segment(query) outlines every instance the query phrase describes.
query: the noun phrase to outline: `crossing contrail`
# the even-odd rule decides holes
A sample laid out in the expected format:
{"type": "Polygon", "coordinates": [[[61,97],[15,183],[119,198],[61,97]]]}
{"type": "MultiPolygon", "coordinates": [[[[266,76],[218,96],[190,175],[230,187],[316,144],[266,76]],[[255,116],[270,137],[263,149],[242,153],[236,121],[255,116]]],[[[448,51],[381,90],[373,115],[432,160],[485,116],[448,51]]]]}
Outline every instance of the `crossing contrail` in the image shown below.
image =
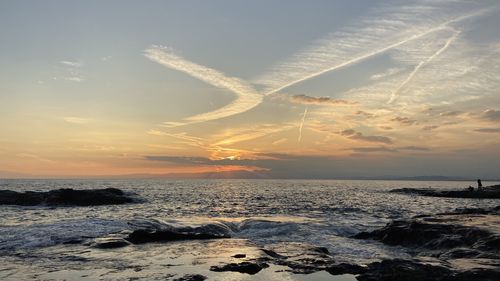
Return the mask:
{"type": "MultiPolygon", "coordinates": [[[[299,55],[300,60],[295,62],[290,65],[284,64],[280,73],[274,75],[280,80],[288,80],[288,78],[297,78],[293,80],[265,92],[265,95],[273,94],[298,83],[311,79],[326,73],[352,65],[400,46],[407,43],[435,32],[449,28],[450,24],[462,21],[469,18],[484,14],[487,10],[482,10],[465,15],[459,16],[444,22],[434,27],[407,37],[401,40],[347,60],[325,68],[325,61],[333,55],[328,52],[335,52],[343,47],[343,44],[336,45],[328,41],[322,45],[312,48],[308,51],[299,55]],[[318,70],[310,69],[317,66],[318,70]]],[[[362,37],[358,42],[355,41],[345,45],[349,47],[361,48],[364,42],[368,40],[375,40],[380,41],[380,38],[371,36],[362,37]]],[[[272,85],[280,81],[270,81],[272,85]]],[[[391,30],[387,26],[386,30],[391,30]]],[[[379,28],[383,29],[384,27],[379,28]]],[[[266,80],[265,76],[264,81],[266,80]]]]}
{"type": "MultiPolygon", "coordinates": [[[[381,18],[370,19],[366,27],[353,33],[345,32],[338,38],[332,38],[320,42],[321,44],[293,57],[292,63],[285,63],[277,72],[263,77],[264,83],[257,83],[267,86],[263,91],[259,92],[250,84],[238,78],[230,77],[219,71],[189,61],[180,56],[173,53],[170,49],[160,46],[152,46],[144,51],[144,55],[151,60],[169,68],[180,71],[216,87],[230,91],[236,95],[236,99],[227,105],[215,110],[185,118],[183,122],[171,123],[166,125],[176,126],[218,119],[245,112],[259,105],[263,100],[264,96],[278,92],[288,87],[324,74],[362,61],[437,31],[449,28],[450,24],[482,14],[487,10],[483,10],[454,18],[412,35],[408,36],[408,32],[412,30],[424,29],[423,23],[419,23],[421,17],[426,16],[429,9],[421,8],[417,13],[412,5],[395,11],[387,11],[381,18]],[[395,43],[386,45],[380,38],[381,33],[395,43]],[[383,17],[390,12],[392,17],[383,17]],[[371,47],[373,50],[364,50],[371,47]]],[[[420,70],[419,66],[413,72],[420,70]]],[[[448,43],[444,49],[450,45],[448,43]]]]}
{"type": "Polygon", "coordinates": [[[387,103],[387,104],[391,104],[397,97],[398,96],[400,91],[409,83],[410,83],[419,70],[426,64],[429,63],[437,57],[447,49],[458,36],[460,32],[461,31],[456,31],[445,43],[442,47],[429,57],[428,58],[424,60],[419,62],[418,64],[405,80],[393,91],[390,98],[387,103]]]}

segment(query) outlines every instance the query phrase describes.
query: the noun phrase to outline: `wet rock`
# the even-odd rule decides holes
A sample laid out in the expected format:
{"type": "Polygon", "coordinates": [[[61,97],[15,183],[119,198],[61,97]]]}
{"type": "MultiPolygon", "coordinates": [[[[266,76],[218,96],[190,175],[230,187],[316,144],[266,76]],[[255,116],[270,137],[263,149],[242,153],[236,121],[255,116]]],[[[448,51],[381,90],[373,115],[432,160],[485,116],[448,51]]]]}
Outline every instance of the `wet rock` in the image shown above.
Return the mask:
{"type": "Polygon", "coordinates": [[[75,239],[71,239],[63,242],[62,244],[69,245],[73,245],[80,244],[84,242],[84,240],[80,238],[73,238],[75,239]]]}
{"type": "Polygon", "coordinates": [[[500,199],[500,185],[496,186],[485,187],[483,190],[478,191],[476,188],[474,191],[464,190],[442,190],[426,188],[422,189],[410,188],[394,189],[389,192],[396,193],[411,194],[423,196],[439,197],[458,198],[466,198],[489,199],[500,199]]]}
{"type": "Polygon", "coordinates": [[[140,244],[154,242],[163,242],[185,240],[201,240],[214,239],[229,238],[229,236],[225,235],[205,233],[191,232],[183,232],[172,230],[156,230],[144,229],[136,230],[129,234],[126,240],[134,244],[140,244]]]}
{"type": "Polygon", "coordinates": [[[173,281],[203,281],[207,279],[207,277],[199,274],[187,274],[182,277],[174,279],[173,281]]]}
{"type": "Polygon", "coordinates": [[[410,247],[421,247],[429,249],[447,249],[459,247],[470,247],[477,243],[482,242],[487,243],[486,240],[490,241],[495,241],[495,235],[485,230],[473,227],[466,226],[458,224],[452,224],[428,222],[420,219],[415,219],[411,220],[406,220],[394,221],[388,224],[384,228],[369,232],[362,232],[354,236],[354,238],[361,239],[372,239],[377,240],[389,245],[396,245],[410,247]]]}
{"type": "Polygon", "coordinates": [[[32,191],[22,192],[18,192],[7,190],[0,190],[0,205],[15,205],[32,206],[36,205],[57,206],[82,206],[105,205],[122,204],[134,202],[134,198],[127,195],[121,190],[114,188],[83,190],[76,190],[68,188],[41,192],[36,192],[32,191]]]}
{"type": "Polygon", "coordinates": [[[368,265],[367,271],[359,276],[357,280],[458,280],[462,281],[469,280],[498,280],[500,264],[500,235],[495,223],[499,221],[498,207],[491,209],[475,209],[459,210],[455,212],[443,214],[418,216],[408,220],[393,221],[382,228],[371,232],[361,232],[353,237],[360,239],[374,239],[388,245],[406,246],[408,253],[427,259],[446,266],[433,265],[405,260],[388,260],[368,265]]]}
{"type": "Polygon", "coordinates": [[[290,256],[285,256],[277,254],[275,252],[267,250],[271,255],[276,257],[271,257],[269,262],[277,265],[286,266],[290,269],[289,271],[296,274],[308,274],[323,270],[325,270],[336,262],[331,255],[327,254],[328,250],[323,247],[317,247],[313,248],[305,247],[297,252],[289,252],[290,256]]]}
{"type": "Polygon", "coordinates": [[[322,254],[329,255],[330,255],[330,253],[328,249],[329,248],[323,247],[315,247],[311,249],[311,251],[322,254]]]}
{"type": "Polygon", "coordinates": [[[95,248],[104,249],[109,249],[126,247],[126,246],[130,245],[130,242],[120,238],[98,238],[100,239],[96,239],[94,246],[95,248]]]}
{"type": "Polygon", "coordinates": [[[288,257],[279,254],[272,250],[266,249],[261,249],[265,254],[273,258],[280,259],[285,259],[288,257]]]}
{"type": "Polygon", "coordinates": [[[369,264],[367,269],[356,278],[360,281],[399,281],[403,280],[408,281],[435,281],[446,280],[452,275],[452,271],[450,269],[440,266],[421,263],[409,260],[393,259],[395,260],[386,260],[369,264]]]}
{"type": "Polygon", "coordinates": [[[433,265],[411,260],[393,259],[395,260],[386,260],[369,264],[363,272],[352,272],[352,274],[359,274],[356,278],[360,281],[398,281],[402,280],[409,281],[488,281],[500,280],[500,270],[497,268],[482,268],[463,271],[453,271],[452,269],[438,265],[433,265]]]}
{"type": "Polygon", "coordinates": [[[459,208],[452,212],[437,214],[440,215],[458,215],[463,214],[461,215],[470,214],[496,214],[500,214],[500,206],[496,206],[498,207],[488,208],[459,208]]]}
{"type": "Polygon", "coordinates": [[[332,275],[353,274],[357,275],[365,272],[367,268],[359,265],[346,263],[339,263],[341,264],[337,264],[331,265],[324,270],[326,271],[332,275]]]}
{"type": "Polygon", "coordinates": [[[445,281],[472,281],[470,280],[477,281],[496,281],[500,280],[500,269],[496,268],[498,269],[478,269],[472,270],[456,273],[452,275],[445,279],[445,281]]]}
{"type": "Polygon", "coordinates": [[[248,274],[253,275],[259,272],[263,269],[269,267],[269,265],[265,263],[241,262],[243,263],[232,263],[223,265],[215,266],[210,267],[210,270],[216,272],[223,272],[228,271],[244,273],[248,274]]]}

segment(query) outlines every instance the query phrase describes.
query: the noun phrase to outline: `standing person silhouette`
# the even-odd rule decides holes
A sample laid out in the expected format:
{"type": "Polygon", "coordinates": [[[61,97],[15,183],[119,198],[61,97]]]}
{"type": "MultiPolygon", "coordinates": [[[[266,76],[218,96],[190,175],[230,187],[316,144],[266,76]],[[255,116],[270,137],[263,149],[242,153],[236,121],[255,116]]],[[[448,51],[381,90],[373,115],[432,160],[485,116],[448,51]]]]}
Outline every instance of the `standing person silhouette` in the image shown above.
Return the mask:
{"type": "Polygon", "coordinates": [[[482,190],[483,186],[482,187],[482,183],[480,179],[478,179],[477,182],[478,186],[478,190],[482,190]]]}

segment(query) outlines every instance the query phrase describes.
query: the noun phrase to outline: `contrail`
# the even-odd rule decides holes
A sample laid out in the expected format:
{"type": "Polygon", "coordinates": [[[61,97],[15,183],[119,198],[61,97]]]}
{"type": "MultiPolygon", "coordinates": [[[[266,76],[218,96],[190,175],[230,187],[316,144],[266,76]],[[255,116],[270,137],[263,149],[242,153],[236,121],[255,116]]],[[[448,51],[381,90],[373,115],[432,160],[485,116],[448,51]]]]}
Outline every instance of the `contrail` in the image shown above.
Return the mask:
{"type": "Polygon", "coordinates": [[[188,123],[192,123],[218,119],[226,117],[243,112],[248,111],[262,102],[263,95],[259,93],[249,84],[240,79],[226,76],[224,73],[218,71],[189,61],[173,53],[167,48],[159,46],[152,46],[144,51],[144,55],[149,59],[166,67],[183,72],[193,77],[219,88],[231,91],[237,95],[237,99],[225,106],[214,111],[209,112],[189,117],[185,119],[188,123]]]}
{"type": "MultiPolygon", "coordinates": [[[[248,111],[261,103],[265,95],[270,95],[293,85],[332,71],[354,64],[434,32],[447,28],[449,24],[482,14],[488,10],[482,10],[478,12],[454,18],[427,30],[398,41],[385,47],[377,48],[373,51],[360,55],[343,62],[325,68],[325,63],[332,59],[340,59],[353,52],[358,52],[367,46],[379,47],[380,37],[379,30],[388,35],[401,35],[412,27],[407,23],[402,23],[401,19],[415,18],[413,7],[409,13],[407,7],[399,13],[393,14],[393,19],[374,19],[369,28],[362,29],[362,35],[352,34],[339,38],[338,42],[331,40],[309,52],[303,53],[299,58],[299,65],[291,65],[291,69],[285,69],[277,73],[278,79],[271,78],[271,83],[266,90],[259,92],[250,84],[240,79],[227,76],[221,72],[189,61],[173,53],[167,48],[160,46],[152,46],[144,51],[144,55],[151,60],[169,68],[180,71],[216,87],[230,91],[236,94],[237,98],[229,104],[216,110],[189,117],[182,122],[166,125],[176,126],[218,119],[248,111]],[[402,30],[403,33],[394,33],[395,29],[402,30]],[[332,53],[332,50],[340,50],[332,53]]],[[[422,9],[422,16],[425,16],[426,9],[422,9]]]]}
{"type": "Polygon", "coordinates": [[[418,71],[426,64],[430,62],[435,58],[445,51],[456,39],[460,33],[460,31],[455,31],[454,35],[449,38],[448,39],[442,47],[429,57],[427,59],[420,62],[409,75],[392,93],[390,98],[387,103],[387,104],[391,104],[397,97],[401,89],[405,87],[408,83],[410,83],[418,71]]]}
{"type": "Polygon", "coordinates": [[[299,144],[301,142],[302,134],[302,129],[304,124],[308,109],[308,107],[306,107],[304,112],[302,118],[299,128],[299,133],[298,140],[299,144]]]}
{"type": "Polygon", "coordinates": [[[332,71],[357,63],[366,59],[385,52],[392,49],[400,46],[406,43],[422,37],[432,33],[438,31],[448,28],[448,25],[452,23],[459,22],[468,18],[483,14],[486,10],[480,10],[480,11],[462,16],[454,18],[443,23],[442,23],[435,27],[411,36],[405,39],[376,50],[354,58],[341,63],[318,71],[311,74],[306,75],[298,79],[289,82],[281,86],[266,92],[265,95],[269,95],[277,92],[296,84],[310,79],[326,73],[332,71]]]}

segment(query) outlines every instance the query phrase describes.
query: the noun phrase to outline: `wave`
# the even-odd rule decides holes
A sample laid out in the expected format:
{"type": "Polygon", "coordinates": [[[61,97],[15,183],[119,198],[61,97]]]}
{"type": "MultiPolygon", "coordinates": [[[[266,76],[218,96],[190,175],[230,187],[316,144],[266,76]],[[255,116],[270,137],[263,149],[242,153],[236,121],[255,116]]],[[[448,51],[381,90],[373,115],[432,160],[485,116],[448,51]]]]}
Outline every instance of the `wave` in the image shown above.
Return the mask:
{"type": "Polygon", "coordinates": [[[93,219],[71,220],[65,220],[48,224],[35,224],[23,226],[0,226],[0,251],[52,246],[58,244],[71,243],[76,241],[80,241],[85,239],[94,238],[119,232],[127,228],[127,222],[116,220],[92,218],[93,219]]]}
{"type": "Polygon", "coordinates": [[[332,236],[349,236],[358,232],[360,230],[344,225],[334,225],[324,222],[310,219],[287,217],[278,217],[274,218],[254,218],[238,220],[209,220],[205,218],[188,218],[181,220],[170,219],[165,221],[157,219],[137,218],[126,220],[91,218],[58,221],[53,223],[37,224],[18,226],[0,226],[0,252],[22,249],[45,247],[63,244],[78,244],[98,238],[113,236],[124,237],[133,231],[138,229],[155,230],[168,230],[176,232],[206,234],[217,236],[245,239],[260,245],[265,245],[270,243],[289,242],[293,241],[317,243],[326,241],[332,236]]]}

